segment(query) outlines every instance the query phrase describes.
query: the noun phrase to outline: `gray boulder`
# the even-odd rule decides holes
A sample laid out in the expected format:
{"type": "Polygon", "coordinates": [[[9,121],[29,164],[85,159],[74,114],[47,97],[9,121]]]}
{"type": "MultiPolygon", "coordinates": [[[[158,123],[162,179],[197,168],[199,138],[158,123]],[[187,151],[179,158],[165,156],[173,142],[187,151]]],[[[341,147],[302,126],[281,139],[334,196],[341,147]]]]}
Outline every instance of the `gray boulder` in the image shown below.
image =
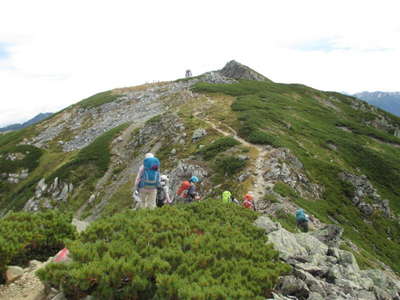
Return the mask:
{"type": "Polygon", "coordinates": [[[199,128],[195,130],[192,135],[192,141],[196,141],[200,139],[204,136],[207,135],[207,131],[203,128],[199,128]]]}
{"type": "Polygon", "coordinates": [[[330,247],[338,247],[341,240],[341,237],[343,233],[343,228],[337,225],[331,224],[327,225],[321,229],[311,233],[311,235],[312,235],[325,244],[330,247]]]}
{"type": "Polygon", "coordinates": [[[269,217],[265,216],[260,216],[255,222],[255,226],[256,226],[265,230],[266,234],[268,234],[274,231],[276,231],[282,228],[280,224],[272,221],[269,217]]]}
{"type": "Polygon", "coordinates": [[[292,275],[288,275],[290,276],[285,276],[281,278],[277,285],[277,287],[282,294],[284,295],[288,295],[297,297],[299,299],[307,299],[308,297],[310,292],[306,284],[301,280],[292,275]]]}

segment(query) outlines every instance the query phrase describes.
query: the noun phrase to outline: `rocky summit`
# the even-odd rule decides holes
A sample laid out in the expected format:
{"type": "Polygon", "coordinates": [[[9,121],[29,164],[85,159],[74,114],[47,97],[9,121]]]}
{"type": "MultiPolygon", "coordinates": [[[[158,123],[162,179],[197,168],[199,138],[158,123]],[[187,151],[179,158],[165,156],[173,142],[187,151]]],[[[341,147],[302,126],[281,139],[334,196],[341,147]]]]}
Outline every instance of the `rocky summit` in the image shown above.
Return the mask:
{"type": "MultiPolygon", "coordinates": [[[[4,242],[0,236],[0,254],[8,259],[0,262],[0,273],[19,264],[27,272],[26,265],[31,259],[45,260],[66,245],[71,248],[72,262],[66,267],[48,265],[40,275],[46,286],[51,286],[58,297],[73,299],[96,297],[100,299],[234,299],[400,299],[400,119],[352,96],[318,90],[299,84],[276,83],[248,67],[232,60],[221,69],[193,77],[104,91],[74,104],[30,127],[0,135],[0,218],[3,228],[15,228],[12,222],[19,219],[37,223],[41,238],[50,232],[41,230],[54,225],[60,237],[44,250],[27,235],[23,235],[13,249],[26,249],[1,252],[4,242]],[[133,195],[133,183],[145,155],[151,151],[161,162],[160,173],[168,176],[169,195],[173,205],[144,213],[133,195]],[[256,214],[252,215],[243,208],[227,206],[208,211],[208,201],[218,201],[225,190],[229,190],[240,204],[245,194],[253,194],[256,214]],[[200,178],[197,188],[200,195],[199,203],[183,205],[176,194],[180,184],[192,176],[200,178]],[[78,224],[80,235],[62,231],[63,225],[40,219],[41,213],[62,213],[64,222],[78,224]],[[235,291],[226,289],[215,280],[222,278],[233,285],[245,279],[229,277],[226,270],[237,267],[250,283],[235,291]],[[220,252],[198,253],[199,259],[192,270],[185,254],[216,243],[225,240],[220,252]],[[309,215],[309,232],[303,232],[296,226],[295,213],[300,207],[309,215]],[[95,276],[106,263],[115,271],[107,284],[95,276]],[[241,240],[227,239],[213,222],[218,222],[229,233],[236,230],[241,240]],[[129,259],[118,260],[133,240],[137,243],[129,259]],[[152,246],[156,257],[148,258],[142,250],[152,246]],[[125,220],[140,232],[140,236],[124,227],[125,220]],[[241,263],[230,266],[226,259],[232,255],[241,263]],[[197,275],[199,282],[192,275],[206,267],[214,268],[197,275]],[[142,227],[141,219],[155,227],[142,227]],[[119,240],[123,231],[130,241],[119,240]],[[167,222],[162,219],[164,213],[172,218],[167,222]],[[61,278],[68,268],[75,271],[61,278]],[[199,225],[192,224],[200,213],[199,225]],[[270,260],[271,271],[263,264],[270,260]],[[227,266],[217,268],[223,259],[227,266]],[[251,238],[263,243],[251,244],[251,238]],[[159,235],[158,227],[166,234],[159,235]],[[135,273],[141,281],[134,281],[135,273]],[[143,260],[127,261],[139,257],[143,260]]],[[[10,286],[3,286],[0,291],[6,295],[10,286]]],[[[17,275],[13,284],[21,284],[17,275]]]]}

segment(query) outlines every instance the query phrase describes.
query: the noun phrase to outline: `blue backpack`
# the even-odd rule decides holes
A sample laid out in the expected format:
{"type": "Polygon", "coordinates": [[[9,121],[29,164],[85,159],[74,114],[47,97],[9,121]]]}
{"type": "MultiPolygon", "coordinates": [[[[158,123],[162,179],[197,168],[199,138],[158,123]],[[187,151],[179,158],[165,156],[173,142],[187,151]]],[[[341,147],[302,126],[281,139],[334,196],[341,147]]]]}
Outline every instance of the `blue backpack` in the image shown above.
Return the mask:
{"type": "Polygon", "coordinates": [[[299,222],[308,222],[308,219],[306,215],[305,214],[303,209],[298,209],[296,212],[296,221],[299,222]]]}
{"type": "Polygon", "coordinates": [[[139,188],[157,188],[160,184],[160,175],[159,170],[160,166],[160,162],[157,158],[153,157],[151,158],[146,158],[143,163],[144,169],[139,184],[139,188]]]}

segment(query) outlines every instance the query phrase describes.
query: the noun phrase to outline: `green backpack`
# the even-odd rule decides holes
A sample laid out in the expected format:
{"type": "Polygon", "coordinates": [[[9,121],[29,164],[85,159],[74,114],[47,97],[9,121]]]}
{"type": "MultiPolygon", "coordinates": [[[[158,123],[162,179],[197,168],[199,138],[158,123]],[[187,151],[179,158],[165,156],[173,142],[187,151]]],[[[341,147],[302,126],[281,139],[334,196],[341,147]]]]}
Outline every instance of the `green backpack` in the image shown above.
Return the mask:
{"type": "Polygon", "coordinates": [[[231,202],[231,195],[232,195],[230,191],[224,191],[222,194],[222,201],[223,203],[227,203],[231,202]]]}

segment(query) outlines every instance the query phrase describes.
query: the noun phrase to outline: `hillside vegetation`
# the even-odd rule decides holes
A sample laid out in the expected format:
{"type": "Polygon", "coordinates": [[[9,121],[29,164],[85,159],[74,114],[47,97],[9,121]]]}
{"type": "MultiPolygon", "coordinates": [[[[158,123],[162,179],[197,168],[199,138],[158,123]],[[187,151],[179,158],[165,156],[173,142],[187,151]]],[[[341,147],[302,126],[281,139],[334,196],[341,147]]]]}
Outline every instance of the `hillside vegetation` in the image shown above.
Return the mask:
{"type": "Polygon", "coordinates": [[[95,222],[75,241],[68,242],[68,246],[75,260],[69,264],[53,264],[38,272],[40,277],[57,287],[61,284],[66,295],[72,299],[79,299],[90,294],[101,299],[243,299],[264,299],[269,296],[279,276],[291,269],[279,261],[278,254],[270,245],[265,245],[266,237],[263,231],[252,225],[257,215],[253,211],[243,209],[233,204],[224,204],[219,201],[211,200],[184,206],[169,206],[154,210],[131,211],[95,222]]]}
{"type": "MultiPolygon", "coordinates": [[[[384,197],[390,199],[390,206],[397,215],[400,211],[400,191],[398,187],[400,180],[400,149],[389,144],[393,143],[400,146],[400,139],[386,132],[367,126],[365,122],[379,116],[369,111],[359,111],[349,106],[355,99],[335,93],[323,92],[302,86],[250,81],[242,81],[236,84],[218,84],[198,83],[192,90],[204,93],[223,93],[236,97],[231,107],[237,116],[237,122],[232,124],[242,137],[252,143],[267,144],[277,147],[286,147],[293,151],[304,165],[308,175],[312,181],[322,185],[325,189],[322,199],[303,199],[295,192],[284,194],[299,205],[305,208],[320,219],[328,223],[334,221],[345,228],[345,236],[351,239],[361,248],[400,271],[400,226],[398,220],[388,218],[378,213],[370,217],[363,216],[351,202],[352,191],[350,186],[339,179],[339,173],[347,171],[357,174],[365,174],[384,197]],[[347,130],[339,128],[344,126],[347,130]]],[[[400,119],[387,115],[394,123],[399,124],[400,119]]]]}
{"type": "MultiPolygon", "coordinates": [[[[400,119],[354,98],[337,93],[319,91],[303,85],[275,83],[235,62],[230,62],[225,72],[216,71],[188,79],[126,88],[99,93],[65,109],[39,124],[22,130],[0,135],[0,215],[4,216],[11,210],[18,211],[31,201],[38,210],[44,207],[75,214],[75,217],[92,221],[102,217],[116,215],[111,219],[101,221],[69,246],[77,253],[85,253],[77,261],[94,263],[87,269],[78,263],[71,265],[77,277],[68,279],[69,294],[77,297],[73,290],[86,295],[94,288],[99,293],[107,293],[110,285],[122,287],[121,298],[134,287],[119,282],[124,263],[110,254],[102,255],[96,244],[89,246],[97,226],[105,227],[97,232],[103,240],[108,233],[116,239],[115,249],[125,242],[118,239],[124,234],[134,239],[142,240],[132,228],[139,228],[144,235],[160,226],[166,231],[171,230],[182,237],[179,243],[196,236],[186,236],[186,229],[194,225],[188,216],[203,224],[191,211],[197,207],[211,212],[207,203],[180,209],[171,207],[153,212],[123,212],[133,206],[132,196],[133,181],[146,153],[153,152],[161,159],[161,172],[170,176],[170,187],[172,197],[182,181],[195,174],[202,178],[198,188],[204,200],[219,197],[222,191],[229,189],[239,200],[249,191],[254,191],[261,211],[265,213],[276,203],[284,207],[271,215],[291,231],[296,231],[292,213],[300,206],[324,224],[336,224],[343,227],[347,244],[363,267],[382,267],[378,260],[400,273],[400,189],[400,139],[393,134],[400,126],[400,119]],[[101,259],[114,261],[119,279],[78,285],[77,280],[90,270],[97,277],[101,259]],[[370,210],[368,214],[355,205],[354,199],[357,195],[357,186],[345,180],[346,176],[371,183],[370,194],[362,199],[370,210]],[[176,229],[171,223],[155,221],[162,212],[185,226],[176,229]],[[151,220],[153,225],[141,228],[140,220],[151,220]],[[382,201],[378,204],[370,196],[376,193],[382,201]],[[380,205],[387,198],[387,206],[385,212],[380,205]],[[125,229],[118,223],[131,224],[125,229]],[[109,230],[115,227],[122,232],[109,230]],[[89,259],[94,252],[94,262],[89,259]],[[242,70],[235,75],[237,67],[242,70]],[[221,74],[230,74],[228,79],[221,74]]],[[[158,295],[157,283],[153,277],[158,270],[151,268],[151,258],[146,256],[147,261],[140,271],[141,285],[135,287],[137,295],[147,293],[158,295]]],[[[180,270],[161,254],[157,243],[156,257],[169,263],[168,271],[181,281],[189,268],[180,270]]],[[[51,279],[55,284],[64,279],[65,267],[53,267],[51,279]]],[[[226,238],[217,229],[217,225],[204,216],[214,237],[226,238]]],[[[273,281],[273,275],[261,291],[249,286],[252,295],[264,295],[273,281]]],[[[123,254],[135,256],[144,250],[134,246],[129,249],[122,248],[123,254]]],[[[243,234],[264,241],[257,233],[239,229],[243,234]]],[[[203,289],[202,283],[195,280],[196,287],[186,293],[196,292],[203,289]]],[[[217,293],[227,293],[220,282],[215,282],[217,293]]],[[[228,209],[215,209],[233,218],[228,209]]],[[[234,279],[231,289],[241,293],[234,279]]],[[[184,260],[186,256],[180,252],[175,258],[184,260]]],[[[161,233],[160,243],[169,236],[161,233]]],[[[99,247],[112,247],[99,241],[99,247]]],[[[245,215],[249,223],[254,217],[245,215]]],[[[219,215],[214,222],[222,221],[219,215]]],[[[178,293],[172,289],[168,293],[178,293]]]]}

